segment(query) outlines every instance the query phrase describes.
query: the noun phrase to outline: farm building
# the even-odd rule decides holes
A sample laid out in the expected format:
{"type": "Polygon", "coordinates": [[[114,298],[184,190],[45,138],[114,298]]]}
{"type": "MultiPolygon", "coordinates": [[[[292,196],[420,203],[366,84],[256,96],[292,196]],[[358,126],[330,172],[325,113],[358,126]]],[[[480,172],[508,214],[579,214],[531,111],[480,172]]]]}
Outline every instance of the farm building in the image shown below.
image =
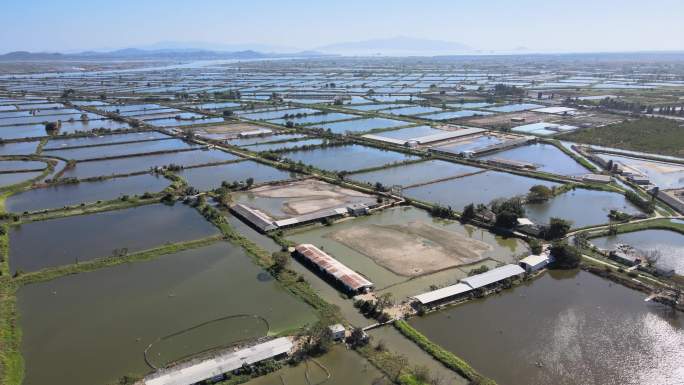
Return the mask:
{"type": "Polygon", "coordinates": [[[260,344],[234,351],[223,353],[206,360],[196,363],[191,362],[187,365],[181,365],[168,370],[163,370],[150,375],[143,380],[143,385],[185,385],[199,383],[206,380],[215,379],[223,379],[225,373],[229,373],[246,365],[251,365],[267,359],[275,358],[287,355],[293,349],[293,344],[289,337],[281,337],[260,344]]]}
{"type": "Polygon", "coordinates": [[[509,264],[491,270],[484,273],[462,279],[461,282],[469,286],[473,289],[477,289],[486,287],[504,280],[510,278],[518,277],[524,274],[525,270],[517,265],[509,264]]]}
{"type": "Polygon", "coordinates": [[[345,327],[341,324],[335,324],[328,327],[331,333],[333,340],[339,341],[344,339],[346,335],[346,331],[345,327]]]}
{"type": "Polygon", "coordinates": [[[521,266],[510,264],[490,270],[486,272],[468,277],[460,280],[460,283],[421,294],[411,297],[412,300],[424,306],[434,306],[467,297],[473,290],[487,287],[507,279],[521,276],[526,273],[521,266]]]}
{"type": "Polygon", "coordinates": [[[454,285],[449,286],[432,291],[417,295],[412,297],[412,299],[418,302],[422,305],[433,306],[443,303],[453,301],[466,296],[472,291],[471,287],[463,283],[459,283],[454,285]]]}
{"type": "Polygon", "coordinates": [[[540,270],[544,268],[548,265],[549,261],[549,256],[544,254],[538,255],[531,255],[527,257],[520,260],[519,265],[528,273],[532,273],[540,270]]]}
{"type": "Polygon", "coordinates": [[[373,283],[369,281],[358,273],[341,263],[326,253],[322,251],[313,245],[309,244],[301,244],[295,247],[295,255],[311,266],[316,268],[321,272],[333,279],[350,293],[355,294],[367,292],[372,289],[373,283]]]}

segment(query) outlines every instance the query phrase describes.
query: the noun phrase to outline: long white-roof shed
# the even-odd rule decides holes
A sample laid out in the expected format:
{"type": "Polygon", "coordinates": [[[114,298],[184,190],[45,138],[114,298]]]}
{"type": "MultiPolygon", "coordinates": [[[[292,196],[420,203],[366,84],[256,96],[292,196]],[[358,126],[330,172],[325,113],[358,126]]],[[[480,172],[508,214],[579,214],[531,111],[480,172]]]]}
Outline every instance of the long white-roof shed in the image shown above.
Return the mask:
{"type": "Polygon", "coordinates": [[[525,273],[524,269],[518,265],[508,264],[477,275],[462,279],[461,282],[469,286],[473,289],[477,289],[508,278],[520,275],[525,273]]]}
{"type": "Polygon", "coordinates": [[[291,339],[287,337],[281,337],[260,344],[242,349],[237,351],[225,353],[211,359],[205,360],[195,364],[174,368],[150,375],[143,380],[145,385],[185,385],[194,384],[204,380],[209,379],[222,374],[230,372],[241,367],[245,364],[251,365],[260,361],[288,353],[294,347],[291,339]]]}
{"type": "Polygon", "coordinates": [[[424,305],[459,295],[474,290],[469,286],[462,283],[457,284],[453,285],[428,292],[411,297],[424,305]]]}

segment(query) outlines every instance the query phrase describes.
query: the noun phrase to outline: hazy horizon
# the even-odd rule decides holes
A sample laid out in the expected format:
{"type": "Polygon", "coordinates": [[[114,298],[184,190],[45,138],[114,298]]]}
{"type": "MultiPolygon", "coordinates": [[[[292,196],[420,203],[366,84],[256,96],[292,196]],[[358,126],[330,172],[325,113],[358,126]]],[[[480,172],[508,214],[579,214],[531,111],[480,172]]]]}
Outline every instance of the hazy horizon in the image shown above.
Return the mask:
{"type": "Polygon", "coordinates": [[[132,47],[155,47],[161,42],[187,43],[189,47],[204,46],[213,50],[221,47],[278,51],[310,50],[333,44],[406,36],[412,38],[459,43],[481,52],[494,51],[509,52],[523,49],[532,52],[613,52],[636,51],[675,51],[684,49],[684,43],[675,36],[684,36],[684,24],[680,20],[684,10],[684,1],[663,0],[647,4],[635,1],[595,1],[581,0],[570,3],[551,3],[537,0],[477,2],[454,2],[427,0],[417,9],[415,4],[404,0],[364,2],[353,0],[341,4],[313,3],[297,0],[285,3],[271,0],[249,3],[228,3],[219,1],[183,2],[175,0],[138,2],[127,0],[115,2],[75,0],[56,2],[27,0],[6,4],[0,18],[0,53],[15,51],[48,52],[72,52],[88,50],[111,50],[132,47]]]}

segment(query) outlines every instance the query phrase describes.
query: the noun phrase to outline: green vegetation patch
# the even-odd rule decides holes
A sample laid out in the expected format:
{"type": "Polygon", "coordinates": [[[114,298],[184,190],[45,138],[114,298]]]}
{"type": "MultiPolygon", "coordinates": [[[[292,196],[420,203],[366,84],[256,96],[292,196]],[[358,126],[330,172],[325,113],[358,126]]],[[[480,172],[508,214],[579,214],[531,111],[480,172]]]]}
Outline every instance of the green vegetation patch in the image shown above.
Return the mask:
{"type": "Polygon", "coordinates": [[[684,156],[684,127],[683,122],[664,118],[642,118],[607,126],[581,130],[563,136],[564,140],[596,145],[619,148],[634,151],[638,151],[673,156],[684,156]]]}

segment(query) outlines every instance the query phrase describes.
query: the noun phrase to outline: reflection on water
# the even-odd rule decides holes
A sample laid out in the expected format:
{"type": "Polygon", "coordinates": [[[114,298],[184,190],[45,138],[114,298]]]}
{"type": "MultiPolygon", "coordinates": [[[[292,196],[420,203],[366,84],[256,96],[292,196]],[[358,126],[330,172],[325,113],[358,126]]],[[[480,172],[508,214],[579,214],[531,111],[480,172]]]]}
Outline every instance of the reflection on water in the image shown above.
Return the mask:
{"type": "Polygon", "coordinates": [[[681,384],[684,377],[684,316],[658,304],[644,302],[645,295],[585,272],[546,274],[537,280],[498,295],[411,320],[412,324],[434,341],[459,355],[484,374],[503,384],[563,384],[630,385],[681,384]]]}

